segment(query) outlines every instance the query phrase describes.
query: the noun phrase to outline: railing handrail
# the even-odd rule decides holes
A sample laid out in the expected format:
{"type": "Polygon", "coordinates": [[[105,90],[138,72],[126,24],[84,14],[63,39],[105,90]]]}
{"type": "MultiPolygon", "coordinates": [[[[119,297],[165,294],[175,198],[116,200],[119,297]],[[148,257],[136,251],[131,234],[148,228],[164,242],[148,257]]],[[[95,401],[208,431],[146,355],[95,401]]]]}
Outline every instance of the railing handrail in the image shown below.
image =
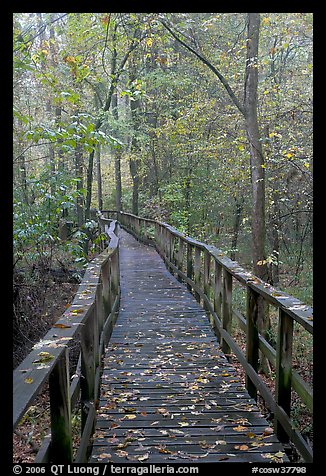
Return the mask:
{"type": "MultiPolygon", "coordinates": [[[[111,322],[118,305],[120,289],[119,282],[119,239],[116,234],[118,224],[116,220],[109,220],[99,213],[99,222],[102,229],[110,240],[107,247],[89,263],[72,303],[54,325],[38,343],[34,345],[33,349],[13,372],[13,430],[17,427],[22,418],[39,393],[45,383],[49,380],[51,411],[51,426],[52,439],[48,439],[47,444],[51,443],[51,450],[54,455],[53,460],[61,462],[72,460],[72,448],[60,448],[55,449],[56,443],[60,446],[60,442],[53,440],[65,436],[71,439],[71,434],[62,435],[63,429],[57,427],[55,415],[57,411],[63,412],[66,426],[64,431],[71,433],[69,426],[70,413],[81,389],[85,406],[96,398],[94,393],[98,392],[100,355],[108,338],[111,322]],[[79,335],[82,349],[79,360],[79,371],[89,375],[81,379],[77,374],[70,385],[68,355],[67,351],[69,342],[79,335]],[[89,329],[92,336],[92,343],[85,329],[89,329]]],[[[85,409],[85,427],[89,409],[85,409]]],[[[84,449],[80,461],[84,459],[84,449]]],[[[83,443],[85,449],[87,443],[83,443]]]]}
{"type": "Polygon", "coordinates": [[[307,463],[312,461],[312,449],[293,425],[290,417],[291,403],[291,390],[293,389],[308,408],[312,411],[313,399],[313,390],[292,367],[293,320],[298,323],[311,334],[313,333],[313,309],[299,300],[275,288],[241,267],[237,262],[230,259],[219,249],[186,236],[170,225],[150,218],[143,218],[126,212],[104,209],[102,213],[115,214],[121,225],[138,238],[154,244],[170,270],[185,282],[198,300],[202,300],[204,308],[209,312],[221,343],[222,350],[228,355],[232,350],[242,365],[246,373],[246,386],[250,395],[256,399],[258,390],[275,418],[276,433],[282,441],[292,441],[307,463]],[[279,312],[278,340],[276,351],[259,332],[257,324],[263,308],[259,304],[262,300],[278,308],[279,312]],[[258,373],[258,349],[262,351],[276,369],[276,381],[275,398],[258,373]],[[232,309],[232,278],[247,288],[247,318],[232,309]],[[246,330],[246,357],[231,335],[232,316],[237,318],[242,328],[246,330]],[[149,239],[147,232],[149,224],[155,227],[155,239],[149,239]],[[211,260],[215,262],[214,277],[214,287],[211,293],[211,260]],[[209,297],[213,293],[213,303],[209,297]]]}

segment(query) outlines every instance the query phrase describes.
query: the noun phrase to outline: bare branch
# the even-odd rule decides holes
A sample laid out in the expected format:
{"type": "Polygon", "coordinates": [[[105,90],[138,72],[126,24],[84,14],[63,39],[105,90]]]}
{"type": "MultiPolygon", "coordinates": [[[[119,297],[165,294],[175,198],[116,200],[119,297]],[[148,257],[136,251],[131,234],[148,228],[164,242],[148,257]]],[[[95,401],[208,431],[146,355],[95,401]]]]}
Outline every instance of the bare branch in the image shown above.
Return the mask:
{"type": "Polygon", "coordinates": [[[168,25],[161,19],[159,20],[162,24],[170,33],[176,40],[191,52],[205,64],[219,79],[227,91],[231,99],[240,112],[245,118],[245,109],[238,99],[227,81],[220,71],[215,68],[203,55],[199,53],[178,37],[168,25]]]}

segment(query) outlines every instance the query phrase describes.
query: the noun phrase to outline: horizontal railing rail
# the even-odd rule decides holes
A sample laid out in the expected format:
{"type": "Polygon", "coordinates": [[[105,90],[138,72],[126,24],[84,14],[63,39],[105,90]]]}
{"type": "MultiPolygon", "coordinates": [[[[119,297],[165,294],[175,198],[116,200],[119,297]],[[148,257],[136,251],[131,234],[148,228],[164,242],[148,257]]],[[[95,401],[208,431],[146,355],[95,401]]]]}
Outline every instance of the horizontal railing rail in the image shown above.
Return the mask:
{"type": "Polygon", "coordinates": [[[291,441],[306,462],[311,462],[313,458],[312,448],[296,428],[291,418],[291,394],[293,390],[309,411],[313,412],[313,390],[292,367],[293,339],[294,321],[311,334],[313,334],[313,309],[292,296],[278,290],[247,271],[214,246],[208,245],[186,236],[168,224],[152,219],[139,217],[129,213],[107,210],[102,213],[116,218],[123,227],[137,238],[149,244],[153,244],[161,255],[170,271],[176,275],[178,279],[186,283],[188,288],[209,313],[212,324],[225,354],[229,355],[232,351],[241,364],[246,374],[246,387],[250,395],[257,400],[257,391],[273,415],[275,431],[280,440],[285,443],[291,441]],[[277,347],[273,348],[261,334],[258,327],[266,310],[266,304],[271,305],[278,310],[277,347]],[[258,373],[259,367],[259,350],[268,359],[276,374],[274,395],[258,373]],[[246,289],[246,317],[234,308],[232,300],[235,282],[246,289]],[[246,334],[246,355],[231,335],[233,318],[246,334]]]}
{"type": "Polygon", "coordinates": [[[87,461],[87,452],[91,436],[95,428],[96,407],[100,386],[101,357],[108,342],[115,322],[120,299],[119,262],[119,240],[117,236],[118,224],[116,220],[110,220],[99,214],[98,220],[101,229],[107,237],[107,247],[89,263],[72,303],[55,324],[14,371],[13,376],[13,425],[14,431],[33,402],[48,383],[50,405],[51,433],[46,437],[40,450],[36,456],[35,462],[45,462],[64,463],[73,462],[82,463],[87,461]],[[72,412],[80,403],[81,423],[80,443],[75,458],[73,455],[72,412]],[[70,376],[69,361],[69,344],[75,340],[80,346],[79,358],[74,375],[70,376]]]}

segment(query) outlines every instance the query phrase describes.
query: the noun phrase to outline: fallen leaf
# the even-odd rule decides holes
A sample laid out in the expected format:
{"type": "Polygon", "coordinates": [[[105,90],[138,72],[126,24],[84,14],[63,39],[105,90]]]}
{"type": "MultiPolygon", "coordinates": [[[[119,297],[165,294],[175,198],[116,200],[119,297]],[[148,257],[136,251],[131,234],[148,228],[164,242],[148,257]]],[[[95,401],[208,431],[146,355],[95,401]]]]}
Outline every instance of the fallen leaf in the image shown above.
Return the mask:
{"type": "Polygon", "coordinates": [[[271,427],[267,427],[264,429],[263,436],[269,436],[273,434],[274,432],[272,428],[271,427]]]}
{"type": "Polygon", "coordinates": [[[247,430],[247,427],[243,426],[239,426],[241,425],[238,426],[233,428],[233,430],[239,432],[247,430]]]}
{"type": "Polygon", "coordinates": [[[54,324],[53,327],[63,329],[72,328],[70,327],[72,326],[68,325],[57,323],[58,324],[54,324]]]}
{"type": "Polygon", "coordinates": [[[127,419],[130,420],[137,418],[137,415],[131,414],[127,414],[129,415],[125,415],[122,419],[123,420],[127,419]]]}
{"type": "Polygon", "coordinates": [[[112,455],[108,453],[100,453],[102,454],[98,455],[98,458],[103,459],[111,459],[112,457],[112,455]]]}
{"type": "Polygon", "coordinates": [[[278,458],[281,458],[286,454],[280,451],[276,453],[275,454],[274,456],[278,458]]]}
{"type": "Polygon", "coordinates": [[[33,382],[33,378],[27,378],[23,381],[28,384],[32,384],[33,382]]]}
{"type": "Polygon", "coordinates": [[[144,455],[136,456],[136,459],[141,462],[144,461],[146,461],[149,457],[149,453],[145,453],[144,455]]]}
{"type": "Polygon", "coordinates": [[[250,448],[246,445],[237,445],[233,448],[238,449],[242,451],[245,451],[249,449],[250,448]]]}
{"type": "Polygon", "coordinates": [[[169,411],[165,408],[158,408],[156,411],[156,413],[162,414],[165,418],[166,417],[170,415],[169,411]]]}
{"type": "Polygon", "coordinates": [[[128,452],[122,450],[118,450],[116,453],[117,456],[120,457],[128,457],[129,453],[128,455],[128,452]]]}
{"type": "Polygon", "coordinates": [[[82,308],[78,308],[80,309],[75,309],[71,311],[71,314],[75,315],[80,314],[84,312],[84,309],[82,308]]]}
{"type": "Polygon", "coordinates": [[[47,352],[41,352],[38,354],[40,357],[41,358],[34,361],[33,360],[33,364],[36,363],[45,363],[50,361],[55,357],[47,352]]]}

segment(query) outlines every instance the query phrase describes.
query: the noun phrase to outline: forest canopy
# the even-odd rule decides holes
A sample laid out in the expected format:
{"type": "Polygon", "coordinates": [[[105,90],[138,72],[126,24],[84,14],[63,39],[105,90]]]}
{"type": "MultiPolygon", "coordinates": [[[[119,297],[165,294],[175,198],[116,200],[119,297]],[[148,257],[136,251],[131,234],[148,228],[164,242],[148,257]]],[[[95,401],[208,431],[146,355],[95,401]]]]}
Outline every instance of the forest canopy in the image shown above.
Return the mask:
{"type": "Polygon", "coordinates": [[[89,259],[87,245],[93,225],[91,209],[118,209],[168,222],[186,234],[216,246],[269,282],[290,289],[307,302],[311,301],[312,211],[312,124],[313,14],[305,13],[15,13],[13,17],[14,51],[13,55],[14,137],[14,263],[16,267],[30,265],[60,247],[70,252],[81,266],[89,259]],[[69,222],[69,239],[62,239],[62,223],[69,222]]]}

